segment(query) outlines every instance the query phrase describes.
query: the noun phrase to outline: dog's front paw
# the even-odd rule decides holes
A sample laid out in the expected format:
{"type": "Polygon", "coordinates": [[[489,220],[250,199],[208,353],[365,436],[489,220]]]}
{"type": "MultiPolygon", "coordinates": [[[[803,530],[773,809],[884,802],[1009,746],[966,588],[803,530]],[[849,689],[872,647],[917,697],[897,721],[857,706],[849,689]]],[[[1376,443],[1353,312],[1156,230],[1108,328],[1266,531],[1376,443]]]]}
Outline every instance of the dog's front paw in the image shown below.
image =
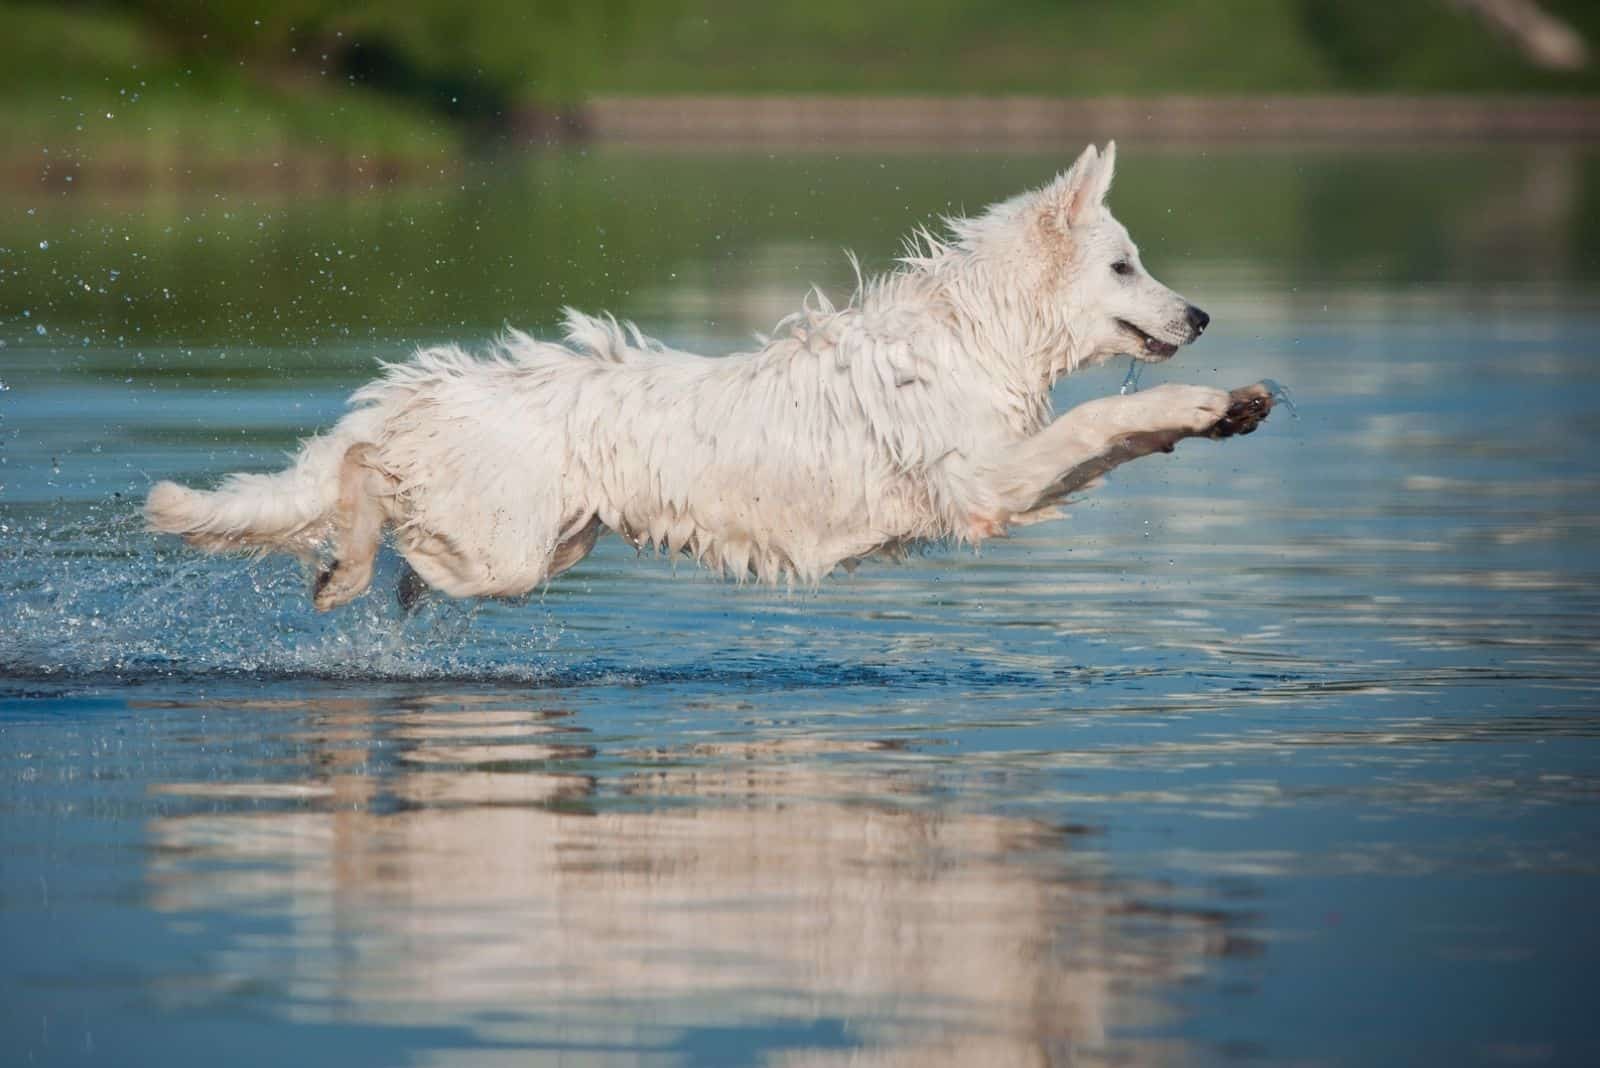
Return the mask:
{"type": "Polygon", "coordinates": [[[1274,394],[1264,385],[1259,383],[1237,389],[1227,395],[1229,403],[1223,416],[1207,429],[1206,436],[1216,439],[1251,433],[1266,419],[1274,404],[1274,394]]]}
{"type": "Polygon", "coordinates": [[[1228,392],[1216,388],[1169,383],[1130,396],[1137,410],[1129,413],[1135,417],[1136,429],[1147,432],[1164,432],[1182,436],[1207,434],[1227,416],[1233,399],[1228,392]]]}

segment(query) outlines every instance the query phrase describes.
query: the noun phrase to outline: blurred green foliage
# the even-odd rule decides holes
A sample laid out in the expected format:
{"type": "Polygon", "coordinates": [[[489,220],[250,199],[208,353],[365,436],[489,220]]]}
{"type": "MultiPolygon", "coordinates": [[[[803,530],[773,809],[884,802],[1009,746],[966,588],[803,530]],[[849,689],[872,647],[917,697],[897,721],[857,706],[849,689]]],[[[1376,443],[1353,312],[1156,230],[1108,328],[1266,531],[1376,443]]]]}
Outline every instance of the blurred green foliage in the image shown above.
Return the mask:
{"type": "Polygon", "coordinates": [[[647,6],[637,0],[398,0],[282,0],[273,4],[203,0],[110,0],[97,9],[125,11],[194,58],[236,56],[259,64],[303,66],[467,116],[493,111],[526,96],[550,102],[570,102],[591,86],[595,72],[604,68],[607,43],[622,39],[647,6]]]}
{"type": "MultiPolygon", "coordinates": [[[[192,53],[341,65],[365,47],[421,79],[470,84],[479,96],[567,103],[588,92],[861,90],[944,92],[1011,91],[1082,93],[1351,90],[1402,91],[1596,87],[1595,75],[1539,73],[1481,23],[1442,0],[1236,0],[1204,4],[1181,0],[813,0],[804,4],[751,5],[744,0],[316,0],[108,0],[79,10],[125,12],[192,53]]],[[[1600,28],[1600,11],[1586,0],[1547,0],[1546,7],[1593,37],[1600,28]]]]}
{"type": "MultiPolygon", "coordinates": [[[[1600,87],[1595,70],[1561,75],[1533,69],[1509,44],[1444,0],[989,0],[877,0],[869,4],[822,0],[757,9],[734,0],[687,3],[650,4],[643,31],[618,45],[617,62],[596,75],[595,88],[645,93],[667,90],[1038,93],[1080,95],[1184,93],[1516,91],[1590,92],[1600,87]]],[[[1587,0],[1547,0],[1545,6],[1596,39],[1600,32],[1600,6],[1587,0]]]]}
{"type": "Polygon", "coordinates": [[[91,162],[113,169],[125,162],[142,170],[181,170],[200,160],[228,160],[235,168],[269,168],[294,156],[366,156],[415,160],[437,159],[459,148],[459,136],[449,123],[385,95],[334,88],[326,77],[293,62],[254,63],[247,55],[206,48],[210,30],[192,30],[184,37],[170,36],[148,21],[103,7],[0,5],[0,165],[36,179],[42,167],[91,162]]]}
{"type": "MultiPolygon", "coordinates": [[[[1013,0],[827,0],[760,6],[739,0],[273,0],[11,0],[0,8],[0,138],[11,158],[44,149],[80,158],[115,158],[121,153],[185,155],[184,145],[252,160],[304,153],[427,161],[458,153],[464,142],[527,130],[595,93],[729,92],[1148,94],[1175,93],[1530,91],[1589,94],[1600,88],[1598,65],[1571,74],[1539,70],[1480,22],[1444,0],[1013,0]]],[[[1600,42],[1600,5],[1588,0],[1545,0],[1545,7],[1600,42]]]]}

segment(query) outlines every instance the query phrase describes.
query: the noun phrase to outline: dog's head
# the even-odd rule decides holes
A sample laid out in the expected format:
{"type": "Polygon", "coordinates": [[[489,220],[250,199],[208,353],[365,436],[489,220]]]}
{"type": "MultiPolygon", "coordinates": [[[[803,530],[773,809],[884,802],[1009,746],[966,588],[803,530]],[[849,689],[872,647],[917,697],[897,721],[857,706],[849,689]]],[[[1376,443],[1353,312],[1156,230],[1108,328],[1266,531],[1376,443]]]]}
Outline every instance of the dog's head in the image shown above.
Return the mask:
{"type": "Polygon", "coordinates": [[[1198,338],[1208,324],[1210,316],[1148,274],[1128,233],[1104,204],[1116,167],[1114,141],[1102,152],[1089,145],[1068,170],[1047,186],[998,205],[963,229],[963,244],[998,265],[1003,263],[1023,277],[1028,313],[1039,319],[1051,376],[1127,354],[1146,361],[1161,361],[1198,338]]]}

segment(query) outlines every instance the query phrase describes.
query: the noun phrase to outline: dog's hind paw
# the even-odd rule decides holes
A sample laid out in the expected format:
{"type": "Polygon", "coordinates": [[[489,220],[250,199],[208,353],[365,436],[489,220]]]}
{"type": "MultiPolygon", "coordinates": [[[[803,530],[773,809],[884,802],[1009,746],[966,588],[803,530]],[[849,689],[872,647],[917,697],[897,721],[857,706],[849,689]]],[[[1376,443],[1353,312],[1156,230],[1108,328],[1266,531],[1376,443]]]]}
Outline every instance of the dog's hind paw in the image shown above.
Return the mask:
{"type": "Polygon", "coordinates": [[[313,581],[313,598],[320,597],[333,578],[338,567],[338,561],[334,560],[327,566],[319,570],[313,581]]]}
{"type": "Polygon", "coordinates": [[[1230,394],[1230,403],[1222,417],[1207,430],[1206,436],[1218,440],[1237,435],[1251,434],[1266,419],[1274,404],[1274,395],[1266,385],[1260,383],[1233,390],[1230,394]]]}
{"type": "Polygon", "coordinates": [[[327,611],[349,602],[365,590],[370,582],[372,570],[370,560],[364,566],[336,560],[317,574],[313,587],[313,605],[319,611],[327,611]]]}

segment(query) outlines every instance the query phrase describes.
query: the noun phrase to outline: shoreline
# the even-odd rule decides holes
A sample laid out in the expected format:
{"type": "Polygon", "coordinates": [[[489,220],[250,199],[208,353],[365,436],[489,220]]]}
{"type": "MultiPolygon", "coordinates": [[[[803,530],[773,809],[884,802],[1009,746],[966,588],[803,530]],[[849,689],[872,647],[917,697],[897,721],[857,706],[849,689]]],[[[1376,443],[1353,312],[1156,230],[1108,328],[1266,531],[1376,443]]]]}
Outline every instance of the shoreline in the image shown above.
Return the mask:
{"type": "Polygon", "coordinates": [[[595,143],[664,146],[902,147],[1056,145],[1065,137],[1119,138],[1157,142],[1298,142],[1368,140],[1436,144],[1481,140],[1600,142],[1600,99],[1582,97],[1454,96],[1191,96],[1064,98],[1031,96],[944,97],[924,96],[597,96],[584,105],[580,122],[585,138],[595,143]]]}
{"type": "Polygon", "coordinates": [[[97,155],[92,145],[34,146],[0,161],[0,188],[15,190],[31,187],[62,192],[90,187],[135,191],[147,187],[249,188],[285,190],[379,188],[449,176],[474,158],[579,145],[674,151],[912,151],[950,149],[1056,150],[1065,142],[1114,138],[1139,145],[1341,145],[1356,148],[1435,147],[1495,144],[1600,144],[1600,98],[1514,97],[1286,96],[1106,98],[878,96],[598,96],[567,113],[532,108],[506,117],[503,130],[476,151],[414,157],[346,150],[330,145],[278,145],[275,153],[206,154],[197,144],[176,155],[167,143],[145,155],[126,141],[97,155]]]}

